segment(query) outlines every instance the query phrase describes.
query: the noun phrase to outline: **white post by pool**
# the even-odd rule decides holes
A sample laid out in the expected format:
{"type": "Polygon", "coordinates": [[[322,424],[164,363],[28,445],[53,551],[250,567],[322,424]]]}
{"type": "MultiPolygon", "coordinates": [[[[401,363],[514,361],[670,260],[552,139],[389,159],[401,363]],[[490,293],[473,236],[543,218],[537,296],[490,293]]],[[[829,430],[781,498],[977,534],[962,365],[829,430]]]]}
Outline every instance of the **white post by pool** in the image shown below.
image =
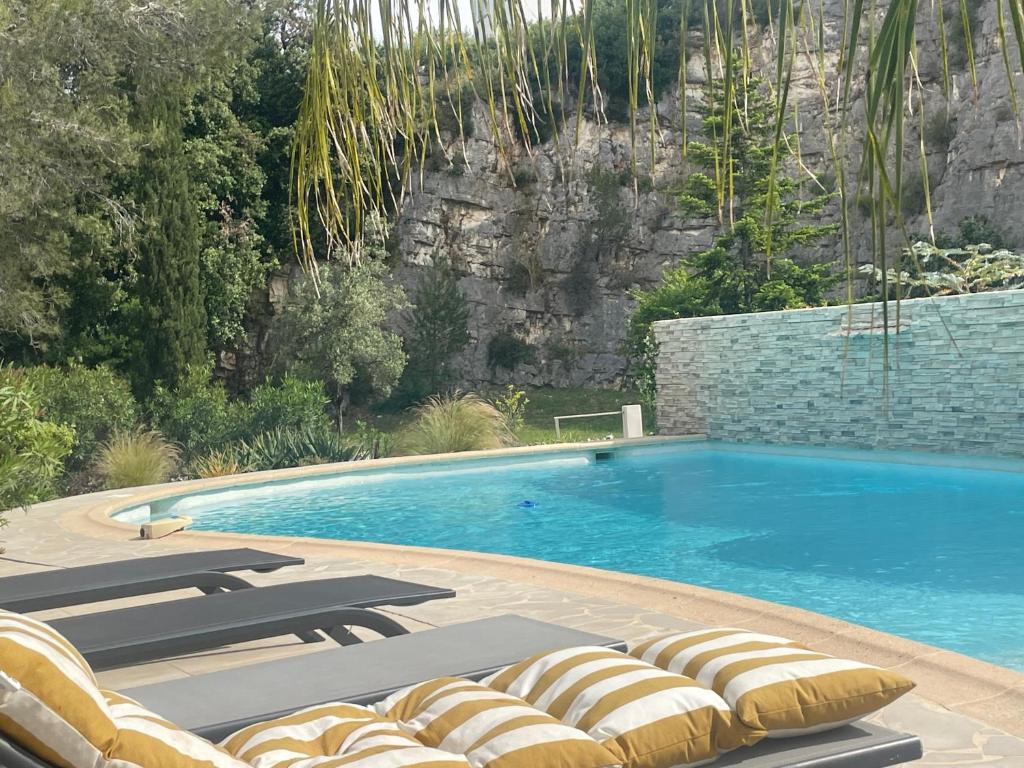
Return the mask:
{"type": "Polygon", "coordinates": [[[642,406],[638,404],[633,405],[624,405],[621,410],[622,414],[623,437],[627,439],[644,437],[642,406]]]}

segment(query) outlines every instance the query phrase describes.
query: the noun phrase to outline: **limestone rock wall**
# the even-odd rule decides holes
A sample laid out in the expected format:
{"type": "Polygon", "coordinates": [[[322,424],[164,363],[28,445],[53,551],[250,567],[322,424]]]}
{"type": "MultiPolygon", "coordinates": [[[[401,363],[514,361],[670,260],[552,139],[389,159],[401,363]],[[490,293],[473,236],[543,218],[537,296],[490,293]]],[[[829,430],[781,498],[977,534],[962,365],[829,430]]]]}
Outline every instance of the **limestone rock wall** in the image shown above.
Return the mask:
{"type": "MultiPolygon", "coordinates": [[[[634,289],[654,285],[666,267],[707,246],[715,235],[714,221],[688,219],[679,213],[671,192],[688,171],[680,156],[681,123],[678,99],[672,95],[657,106],[661,134],[651,183],[634,194],[629,172],[631,152],[628,129],[623,125],[586,123],[579,147],[570,157],[546,144],[532,158],[522,151],[505,163],[486,135],[448,148],[455,164],[442,161],[412,188],[398,222],[395,247],[398,279],[413,293],[423,268],[438,259],[447,260],[457,271],[472,307],[470,345],[456,365],[463,386],[494,384],[613,385],[622,382],[628,363],[621,352],[634,289]],[[534,347],[536,359],[511,371],[488,367],[487,343],[498,333],[512,333],[534,347]]],[[[1024,153],[1012,114],[996,26],[995,3],[983,3],[975,32],[977,90],[963,65],[951,72],[952,104],[946,123],[937,32],[926,18],[920,25],[920,77],[927,94],[926,141],[935,230],[955,232],[962,218],[981,214],[989,218],[1024,247],[1024,153]]],[[[805,166],[828,177],[830,162],[823,127],[826,115],[813,69],[802,56],[795,72],[793,96],[797,103],[800,158],[805,166]]],[[[842,3],[832,0],[826,6],[825,60],[832,76],[840,47],[842,3]]],[[[697,130],[704,65],[699,53],[690,58],[689,130],[697,130]]],[[[866,218],[854,207],[854,258],[863,263],[872,258],[866,218]]],[[[770,37],[755,42],[766,77],[772,77],[774,54],[770,37]]],[[[813,260],[836,261],[839,257],[838,241],[830,241],[803,256],[813,260]]],[[[910,232],[927,233],[931,223],[923,212],[907,221],[910,232]]],[[[919,130],[912,121],[907,141],[910,152],[917,153],[919,130]]],[[[854,170],[860,149],[853,141],[847,151],[854,170]]],[[[640,164],[646,166],[646,147],[640,147],[640,164]]],[[[951,19],[959,5],[947,0],[951,19]]],[[[1018,89],[1024,93],[1018,66],[1018,89]]]]}
{"type": "MultiPolygon", "coordinates": [[[[654,169],[648,168],[648,152],[643,139],[637,156],[642,170],[651,179],[635,191],[630,173],[631,149],[627,125],[585,122],[579,145],[573,152],[547,144],[529,154],[521,147],[503,158],[491,141],[482,108],[476,108],[477,137],[445,147],[450,160],[437,153],[410,187],[393,232],[392,249],[395,276],[413,297],[423,271],[439,259],[453,266],[470,303],[472,344],[455,361],[460,386],[472,388],[514,382],[521,385],[618,385],[628,370],[622,347],[632,305],[631,290],[654,286],[665,268],[708,246],[716,232],[713,221],[688,218],[680,213],[671,192],[688,173],[681,156],[681,109],[673,94],[657,105],[659,133],[654,169]],[[510,370],[488,365],[488,344],[496,335],[509,333],[533,347],[534,360],[510,370]]],[[[926,145],[936,230],[955,231],[961,219],[985,214],[1024,248],[1024,153],[1011,109],[998,38],[994,2],[984,2],[979,9],[975,36],[978,88],[962,64],[952,71],[950,115],[946,125],[936,31],[924,10],[919,28],[919,75],[927,94],[926,145]]],[[[792,98],[799,106],[793,125],[803,165],[827,178],[831,162],[823,128],[827,118],[814,70],[803,55],[796,62],[792,98]]],[[[827,0],[824,60],[833,79],[841,40],[842,0],[827,0]]],[[[698,52],[689,59],[688,127],[692,134],[699,126],[705,66],[698,52]]],[[[863,263],[872,257],[866,218],[853,206],[854,258],[863,263]]],[[[753,41],[765,77],[773,77],[774,51],[770,35],[753,41]]],[[[835,240],[821,244],[803,258],[831,262],[840,259],[839,242],[835,240]]],[[[288,275],[271,281],[268,308],[278,307],[286,295],[288,275]]],[[[256,363],[266,354],[264,334],[256,330],[247,357],[256,363]]],[[[918,127],[911,119],[907,139],[909,164],[917,165],[918,127]]],[[[927,233],[930,221],[922,213],[907,221],[910,232],[927,233]]],[[[854,140],[846,149],[853,170],[861,150],[854,140]]],[[[1024,88],[1016,58],[1012,58],[1021,95],[1024,88]]],[[[959,0],[945,0],[951,19],[959,0]]],[[[836,221],[835,209],[824,214],[836,221]]]]}

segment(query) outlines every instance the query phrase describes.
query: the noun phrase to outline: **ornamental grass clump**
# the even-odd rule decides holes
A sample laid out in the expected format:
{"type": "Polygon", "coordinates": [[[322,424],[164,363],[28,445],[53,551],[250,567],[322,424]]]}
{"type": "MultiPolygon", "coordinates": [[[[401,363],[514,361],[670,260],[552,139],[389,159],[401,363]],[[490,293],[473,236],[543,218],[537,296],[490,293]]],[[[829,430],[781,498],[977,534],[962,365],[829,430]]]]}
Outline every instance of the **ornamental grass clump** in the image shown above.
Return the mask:
{"type": "Polygon", "coordinates": [[[434,395],[415,409],[416,419],[402,437],[401,444],[404,452],[412,454],[426,454],[458,452],[499,448],[514,443],[514,438],[505,425],[505,418],[494,406],[472,393],[463,394],[456,392],[449,395],[434,395]]]}
{"type": "Polygon", "coordinates": [[[156,431],[139,431],[116,434],[101,446],[95,462],[95,468],[105,488],[114,489],[162,483],[168,481],[177,468],[179,461],[179,450],[156,431]]]}

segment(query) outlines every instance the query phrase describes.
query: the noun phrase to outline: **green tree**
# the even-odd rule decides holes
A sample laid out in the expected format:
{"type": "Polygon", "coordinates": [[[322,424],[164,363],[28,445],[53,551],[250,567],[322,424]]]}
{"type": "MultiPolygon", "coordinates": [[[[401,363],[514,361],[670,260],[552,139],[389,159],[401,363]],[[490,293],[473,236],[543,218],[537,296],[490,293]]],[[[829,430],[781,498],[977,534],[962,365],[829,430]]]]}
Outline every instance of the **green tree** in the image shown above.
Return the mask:
{"type": "Polygon", "coordinates": [[[710,247],[666,271],[657,287],[633,294],[637,302],[629,327],[626,346],[634,362],[634,374],[646,394],[652,394],[656,348],[651,331],[653,321],[685,317],[779,310],[821,304],[838,279],[830,264],[801,264],[791,258],[794,250],[812,244],[836,232],[837,226],[814,223],[814,217],[822,211],[833,195],[812,187],[810,180],[796,179],[772,160],[776,117],[774,103],[765,94],[764,84],[753,80],[745,96],[746,111],[732,110],[733,207],[727,212],[717,209],[718,198],[711,173],[715,163],[720,161],[715,138],[721,136],[726,112],[719,106],[711,110],[702,123],[702,139],[689,143],[688,154],[694,170],[675,194],[680,207],[691,215],[722,218],[723,228],[710,247]]]}
{"type": "Polygon", "coordinates": [[[408,359],[401,386],[402,399],[408,402],[420,401],[426,395],[439,393],[452,380],[451,359],[470,342],[468,326],[469,306],[465,295],[460,288],[457,276],[447,264],[439,263],[424,273],[417,288],[413,308],[406,316],[406,324],[409,329],[405,342],[408,359]]]}
{"type": "Polygon", "coordinates": [[[55,496],[58,491],[58,481],[63,468],[63,461],[71,449],[75,431],[71,427],[46,421],[41,418],[37,392],[26,378],[10,368],[0,368],[0,528],[7,523],[2,512],[17,507],[23,507],[55,496]]]}
{"type": "Polygon", "coordinates": [[[129,0],[5,0],[0,8],[0,213],[0,355],[62,362],[74,357],[88,363],[138,356],[130,341],[136,318],[125,324],[134,291],[134,253],[130,247],[137,230],[133,177],[138,167],[140,147],[151,146],[151,137],[133,116],[153,94],[180,93],[185,104],[198,83],[219,79],[225,63],[265,3],[183,1],[140,3],[129,0]]]}
{"type": "Polygon", "coordinates": [[[272,330],[270,343],[275,352],[274,367],[293,372],[298,378],[323,380],[327,386],[340,429],[343,415],[350,402],[388,397],[401,376],[406,360],[400,336],[387,329],[388,315],[406,306],[404,290],[391,282],[385,264],[371,258],[351,268],[335,265],[324,265],[320,269],[318,286],[309,278],[301,280],[295,287],[289,302],[272,330]]]}
{"type": "Polygon", "coordinates": [[[199,228],[184,160],[179,101],[173,94],[157,99],[148,109],[147,120],[153,144],[144,151],[139,171],[141,186],[139,197],[143,218],[138,247],[140,254],[139,296],[144,326],[139,331],[144,341],[139,367],[141,378],[136,381],[136,387],[145,392],[157,379],[174,385],[190,366],[202,365],[206,357],[206,314],[200,273],[199,228]]]}
{"type": "Polygon", "coordinates": [[[73,428],[75,437],[73,447],[64,464],[71,474],[83,470],[93,460],[97,447],[115,433],[133,431],[139,424],[139,408],[133,396],[128,382],[105,365],[92,369],[74,363],[66,369],[44,366],[22,369],[22,373],[38,394],[38,402],[45,421],[68,425],[73,428]]]}

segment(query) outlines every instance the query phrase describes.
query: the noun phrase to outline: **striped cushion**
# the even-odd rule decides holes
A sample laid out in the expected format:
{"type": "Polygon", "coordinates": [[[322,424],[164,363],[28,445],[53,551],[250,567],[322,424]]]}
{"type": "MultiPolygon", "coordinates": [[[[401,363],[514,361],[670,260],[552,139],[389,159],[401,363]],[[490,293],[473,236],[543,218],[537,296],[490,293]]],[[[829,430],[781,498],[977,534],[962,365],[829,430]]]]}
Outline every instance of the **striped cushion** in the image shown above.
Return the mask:
{"type": "Polygon", "coordinates": [[[376,704],[378,713],[398,720],[402,727],[426,745],[465,754],[473,768],[602,768],[620,763],[616,756],[579,730],[567,726],[516,698],[471,681],[448,677],[409,687],[376,704]]]}
{"type": "Polygon", "coordinates": [[[0,610],[0,732],[36,755],[60,768],[103,765],[103,757],[112,747],[116,739],[117,729],[91,670],[79,653],[61,636],[45,624],[27,617],[0,610]]]}
{"type": "Polygon", "coordinates": [[[118,768],[125,763],[143,766],[158,766],[162,768],[248,768],[248,766],[208,741],[180,728],[152,713],[131,699],[110,691],[102,691],[117,729],[117,737],[107,757],[112,761],[125,761],[116,763],[118,768]]]}
{"type": "Polygon", "coordinates": [[[891,671],[815,652],[785,638],[737,629],[712,629],[652,638],[636,645],[629,650],[632,655],[666,670],[693,677],[722,696],[743,724],[774,737],[784,737],[824,731],[856,720],[880,709],[913,688],[915,683],[891,671]]]}
{"type": "Polygon", "coordinates": [[[247,727],[228,737],[222,744],[230,753],[257,768],[465,768],[469,765],[464,757],[424,746],[403,732],[394,721],[382,718],[369,709],[355,705],[332,703],[309,708],[284,717],[247,727]]]}
{"type": "Polygon", "coordinates": [[[169,724],[121,696],[101,691],[88,664],[66,640],[44,623],[16,614],[0,610],[0,733],[58,768],[125,768],[131,765],[166,768],[248,768],[204,740],[169,724]]]}
{"type": "Polygon", "coordinates": [[[715,758],[721,749],[728,749],[757,740],[758,735],[732,726],[730,709],[718,695],[679,675],[670,674],[616,651],[598,647],[580,647],[540,654],[513,665],[485,680],[487,685],[520,697],[538,708],[587,733],[608,748],[628,768],[649,768],[698,764],[715,758]]]}

